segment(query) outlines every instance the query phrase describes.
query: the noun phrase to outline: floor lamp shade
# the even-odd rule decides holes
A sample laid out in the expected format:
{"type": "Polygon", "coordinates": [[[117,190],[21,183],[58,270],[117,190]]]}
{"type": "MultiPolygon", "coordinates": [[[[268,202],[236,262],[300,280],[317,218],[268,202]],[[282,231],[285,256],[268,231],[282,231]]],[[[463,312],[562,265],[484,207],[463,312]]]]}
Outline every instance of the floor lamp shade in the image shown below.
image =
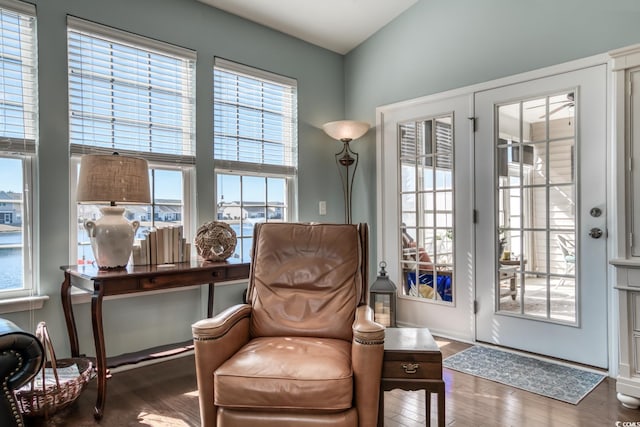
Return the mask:
{"type": "Polygon", "coordinates": [[[343,120],[341,121],[335,121],[326,123],[323,125],[323,129],[328,135],[334,139],[342,141],[348,140],[349,142],[363,136],[367,132],[370,126],[369,123],[349,120],[343,120]]]}
{"type": "Polygon", "coordinates": [[[352,223],[352,201],[353,179],[358,163],[358,154],[350,148],[349,143],[353,140],[362,137],[368,130],[370,126],[365,122],[346,120],[330,122],[323,125],[323,129],[327,135],[343,143],[343,149],[339,152],[335,154],[336,162],[342,183],[344,197],[345,215],[345,223],[352,223]]]}
{"type": "Polygon", "coordinates": [[[95,258],[100,269],[124,268],[128,263],[132,250],[135,234],[140,224],[137,220],[130,222],[124,218],[124,208],[116,206],[117,203],[132,204],[147,204],[151,203],[147,160],[116,154],[112,155],[86,155],[81,158],[80,171],[77,190],[77,202],[88,204],[110,204],[101,208],[102,217],[96,220],[86,220],[84,226],[88,233],[95,258]]]}

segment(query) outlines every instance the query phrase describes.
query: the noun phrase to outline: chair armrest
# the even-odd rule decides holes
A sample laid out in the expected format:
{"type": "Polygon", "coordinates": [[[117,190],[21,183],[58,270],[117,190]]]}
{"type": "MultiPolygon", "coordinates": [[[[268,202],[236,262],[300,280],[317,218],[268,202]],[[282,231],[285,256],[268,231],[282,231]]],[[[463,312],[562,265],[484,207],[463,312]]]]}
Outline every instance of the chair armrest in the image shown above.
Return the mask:
{"type": "Polygon", "coordinates": [[[385,335],[385,327],[373,321],[373,310],[368,305],[362,305],[357,308],[355,320],[352,326],[354,340],[362,344],[383,344],[385,335]]]}
{"type": "Polygon", "coordinates": [[[239,304],[225,310],[214,317],[198,321],[192,325],[192,331],[194,342],[196,373],[198,388],[201,425],[206,426],[216,426],[216,409],[213,404],[214,400],[214,373],[217,368],[234,354],[249,341],[249,322],[252,311],[251,306],[247,304],[239,304]]]}
{"type": "Polygon", "coordinates": [[[209,340],[221,338],[231,330],[240,321],[244,318],[250,317],[251,313],[251,306],[247,304],[239,304],[228,308],[212,318],[203,319],[197,322],[192,325],[192,331],[194,340],[209,340]]]}
{"type": "Polygon", "coordinates": [[[357,308],[355,320],[352,327],[353,331],[352,354],[352,366],[354,375],[355,399],[358,410],[360,427],[365,427],[377,425],[380,387],[384,350],[385,327],[373,321],[373,311],[369,306],[363,305],[357,308]]]}

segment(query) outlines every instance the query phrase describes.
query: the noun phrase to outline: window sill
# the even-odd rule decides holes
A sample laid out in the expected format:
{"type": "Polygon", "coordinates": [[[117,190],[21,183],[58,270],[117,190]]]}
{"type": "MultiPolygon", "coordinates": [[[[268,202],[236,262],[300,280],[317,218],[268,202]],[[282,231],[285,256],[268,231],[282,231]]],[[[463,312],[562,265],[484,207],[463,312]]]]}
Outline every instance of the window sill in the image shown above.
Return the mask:
{"type": "Polygon", "coordinates": [[[4,299],[0,300],[0,314],[10,313],[14,312],[38,310],[44,306],[45,301],[49,301],[49,296],[43,295],[4,299]]]}

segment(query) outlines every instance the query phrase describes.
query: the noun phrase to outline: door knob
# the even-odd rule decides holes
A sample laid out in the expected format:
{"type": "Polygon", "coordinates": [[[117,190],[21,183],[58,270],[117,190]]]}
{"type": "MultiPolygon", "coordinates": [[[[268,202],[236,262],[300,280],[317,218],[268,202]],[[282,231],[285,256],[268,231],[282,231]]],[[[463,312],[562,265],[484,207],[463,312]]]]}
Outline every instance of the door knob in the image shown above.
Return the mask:
{"type": "Polygon", "coordinates": [[[597,228],[592,228],[589,232],[589,236],[595,239],[597,239],[601,237],[603,233],[603,232],[601,229],[597,228]]]}

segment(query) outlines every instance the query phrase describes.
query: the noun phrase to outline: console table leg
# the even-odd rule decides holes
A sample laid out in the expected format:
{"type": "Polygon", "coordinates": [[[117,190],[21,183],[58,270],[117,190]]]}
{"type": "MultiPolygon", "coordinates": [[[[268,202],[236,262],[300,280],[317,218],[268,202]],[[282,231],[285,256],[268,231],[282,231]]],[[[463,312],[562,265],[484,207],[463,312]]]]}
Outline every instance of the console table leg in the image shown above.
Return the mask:
{"type": "Polygon", "coordinates": [[[213,314],[214,294],[214,283],[209,283],[208,288],[208,296],[207,317],[211,318],[213,314]]]}
{"type": "Polygon", "coordinates": [[[94,418],[98,420],[102,418],[104,410],[106,395],[106,385],[107,375],[106,356],[102,317],[102,303],[103,295],[101,291],[100,293],[94,293],[92,299],[92,320],[95,348],[96,359],[97,379],[98,384],[96,405],[94,409],[94,418]]]}
{"type": "Polygon", "coordinates": [[[438,427],[445,427],[445,385],[444,381],[440,385],[438,391],[438,408],[437,412],[438,420],[438,427]]]}
{"type": "Polygon", "coordinates": [[[79,346],[77,332],[71,299],[71,282],[69,272],[64,272],[64,280],[61,286],[61,300],[67,328],[68,335],[70,343],[71,357],[79,357],[79,346]]]}
{"type": "Polygon", "coordinates": [[[425,388],[425,407],[426,405],[425,412],[425,425],[430,427],[431,423],[431,394],[429,390],[425,388]]]}

